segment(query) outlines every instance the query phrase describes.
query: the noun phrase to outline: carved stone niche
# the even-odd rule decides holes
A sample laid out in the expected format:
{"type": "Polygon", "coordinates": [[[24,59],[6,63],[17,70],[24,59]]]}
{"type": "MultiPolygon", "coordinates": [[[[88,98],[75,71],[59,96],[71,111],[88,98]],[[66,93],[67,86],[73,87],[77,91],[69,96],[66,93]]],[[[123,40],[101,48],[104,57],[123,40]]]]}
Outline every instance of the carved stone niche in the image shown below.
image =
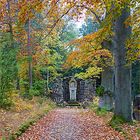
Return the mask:
{"type": "Polygon", "coordinates": [[[77,99],[76,100],[77,88],[77,82],[74,78],[70,78],[72,79],[69,81],[69,89],[70,97],[70,101],[76,101],[77,99]]]}

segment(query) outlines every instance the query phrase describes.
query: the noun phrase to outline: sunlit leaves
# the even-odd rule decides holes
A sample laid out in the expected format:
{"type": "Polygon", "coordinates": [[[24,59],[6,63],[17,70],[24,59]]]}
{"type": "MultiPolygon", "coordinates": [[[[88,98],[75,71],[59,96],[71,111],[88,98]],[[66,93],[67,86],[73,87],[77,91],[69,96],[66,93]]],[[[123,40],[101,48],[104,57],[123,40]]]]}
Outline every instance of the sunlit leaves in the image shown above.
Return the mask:
{"type": "Polygon", "coordinates": [[[82,72],[78,74],[74,75],[77,77],[83,79],[85,79],[93,77],[98,77],[101,72],[102,72],[102,68],[94,66],[95,67],[90,67],[85,71],[87,72],[82,72]]]}
{"type": "Polygon", "coordinates": [[[2,0],[4,1],[0,1],[0,21],[2,21],[3,17],[4,17],[6,4],[6,0],[2,0]]]}
{"type": "Polygon", "coordinates": [[[18,12],[19,22],[23,24],[24,23],[29,19],[31,19],[35,16],[35,12],[41,12],[43,9],[43,4],[41,0],[25,0],[23,1],[19,1],[19,4],[18,4],[20,11],[18,12]]]}
{"type": "Polygon", "coordinates": [[[127,59],[131,62],[136,60],[140,58],[140,15],[139,17],[140,13],[140,3],[136,2],[138,1],[133,2],[133,0],[131,4],[130,2],[132,8],[133,8],[130,16],[125,23],[127,27],[128,26],[131,26],[132,28],[132,32],[131,39],[130,37],[127,41],[128,52],[127,53],[127,59]]]}

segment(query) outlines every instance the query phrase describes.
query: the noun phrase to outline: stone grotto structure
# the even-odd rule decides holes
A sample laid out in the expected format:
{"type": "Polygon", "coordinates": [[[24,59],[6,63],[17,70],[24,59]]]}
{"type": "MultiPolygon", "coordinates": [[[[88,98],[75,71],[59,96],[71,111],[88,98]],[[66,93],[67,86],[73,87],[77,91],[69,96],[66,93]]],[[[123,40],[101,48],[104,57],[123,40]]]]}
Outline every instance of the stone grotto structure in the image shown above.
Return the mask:
{"type": "Polygon", "coordinates": [[[53,85],[52,92],[52,96],[53,100],[57,103],[69,102],[73,101],[80,102],[88,101],[92,101],[94,96],[95,96],[96,85],[96,81],[97,80],[93,79],[84,80],[72,77],[65,77],[64,79],[60,78],[56,79],[56,80],[53,85]]]}

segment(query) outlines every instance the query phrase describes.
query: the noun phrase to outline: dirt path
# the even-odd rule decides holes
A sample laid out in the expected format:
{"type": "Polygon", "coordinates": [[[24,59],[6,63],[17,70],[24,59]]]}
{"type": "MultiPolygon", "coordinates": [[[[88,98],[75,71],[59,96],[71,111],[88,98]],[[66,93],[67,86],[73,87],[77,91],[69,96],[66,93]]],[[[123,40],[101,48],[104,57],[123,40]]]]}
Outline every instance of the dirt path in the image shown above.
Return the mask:
{"type": "Polygon", "coordinates": [[[66,109],[57,109],[51,112],[39,121],[33,126],[28,129],[18,140],[125,140],[119,133],[115,131],[111,128],[110,127],[105,125],[103,120],[95,115],[96,114],[86,111],[88,110],[76,109],[70,109],[64,108],[66,109]]]}

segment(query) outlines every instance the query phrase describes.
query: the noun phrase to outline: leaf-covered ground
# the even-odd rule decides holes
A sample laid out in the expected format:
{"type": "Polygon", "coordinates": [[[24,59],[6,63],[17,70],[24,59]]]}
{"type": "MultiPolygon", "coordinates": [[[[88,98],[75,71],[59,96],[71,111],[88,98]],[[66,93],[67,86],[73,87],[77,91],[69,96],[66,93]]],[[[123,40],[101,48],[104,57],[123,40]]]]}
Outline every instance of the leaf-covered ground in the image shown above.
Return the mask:
{"type": "Polygon", "coordinates": [[[27,130],[22,136],[17,139],[20,140],[125,140],[125,138],[118,132],[114,130],[110,127],[106,125],[103,119],[95,115],[96,114],[87,110],[77,109],[70,109],[66,108],[64,109],[57,109],[49,113],[34,125],[27,130]]]}

